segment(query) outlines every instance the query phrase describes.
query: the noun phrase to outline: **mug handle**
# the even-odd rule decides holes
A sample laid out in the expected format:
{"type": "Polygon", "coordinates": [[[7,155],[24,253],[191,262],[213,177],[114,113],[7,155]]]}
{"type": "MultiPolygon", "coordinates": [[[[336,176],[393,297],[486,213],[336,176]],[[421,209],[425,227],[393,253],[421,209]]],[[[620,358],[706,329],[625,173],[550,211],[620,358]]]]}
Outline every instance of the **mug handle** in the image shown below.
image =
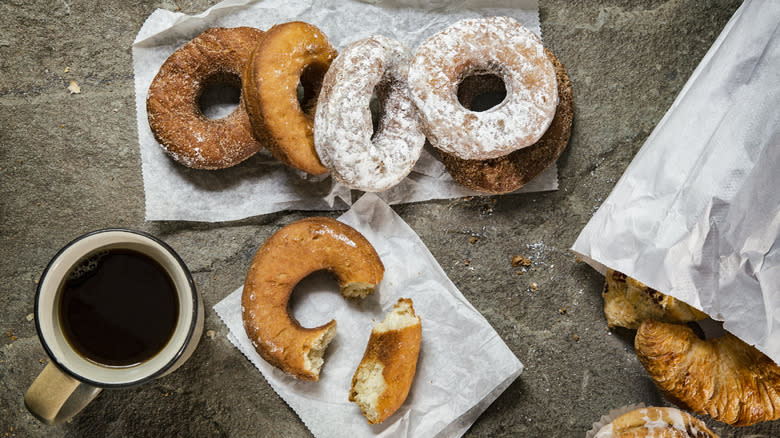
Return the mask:
{"type": "Polygon", "coordinates": [[[79,381],[61,371],[54,363],[50,362],[34,381],[26,393],[24,399],[25,406],[31,414],[46,424],[55,425],[67,421],[79,412],[103,390],[101,388],[92,386],[79,381]]]}

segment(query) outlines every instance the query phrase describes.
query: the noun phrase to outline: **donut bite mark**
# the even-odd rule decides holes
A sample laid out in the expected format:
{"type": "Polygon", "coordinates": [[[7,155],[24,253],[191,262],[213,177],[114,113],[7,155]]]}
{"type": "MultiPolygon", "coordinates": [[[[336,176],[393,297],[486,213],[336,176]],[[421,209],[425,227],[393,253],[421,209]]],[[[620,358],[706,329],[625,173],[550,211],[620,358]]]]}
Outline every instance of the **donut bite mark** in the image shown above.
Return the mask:
{"type": "Polygon", "coordinates": [[[558,97],[555,71],[538,37],[512,18],[499,16],[461,20],[432,36],[420,45],[415,53],[409,72],[410,95],[419,112],[423,131],[433,147],[466,160],[481,160],[499,157],[537,142],[551,124],[558,102],[558,97]],[[456,98],[457,85],[465,76],[492,73],[500,76],[506,85],[507,96],[499,105],[482,112],[474,112],[463,107],[456,98]]]}
{"type": "Polygon", "coordinates": [[[364,355],[353,377],[349,400],[357,403],[367,420],[371,424],[381,423],[393,414],[405,401],[414,378],[420,348],[422,332],[420,318],[415,313],[411,299],[401,298],[383,320],[373,327],[364,355]]]}
{"type": "Polygon", "coordinates": [[[318,155],[333,178],[351,188],[369,192],[381,192],[397,184],[410,172],[420,156],[426,138],[420,129],[416,111],[409,97],[407,78],[411,53],[402,43],[380,35],[375,35],[352,43],[342,50],[333,62],[325,75],[315,114],[314,144],[318,155]],[[373,131],[371,112],[369,108],[372,92],[376,94],[379,105],[379,117],[377,131],[373,131]]]}
{"type": "Polygon", "coordinates": [[[313,122],[317,99],[324,76],[337,53],[324,34],[315,26],[297,21],[276,25],[269,29],[252,54],[245,71],[242,84],[246,108],[255,136],[262,141],[273,155],[284,164],[314,175],[327,174],[327,170],[321,163],[314,148],[313,131],[313,122]],[[298,99],[298,89],[299,81],[304,88],[303,107],[298,99]]]}
{"type": "Polygon", "coordinates": [[[295,286],[304,278],[315,271],[328,270],[338,278],[341,294],[346,298],[363,298],[372,293],[383,278],[384,267],[376,251],[367,239],[355,229],[339,221],[324,217],[314,217],[294,222],[282,228],[265,241],[254,256],[246,278],[242,296],[242,314],[245,330],[257,352],[270,364],[298,378],[308,380],[318,380],[323,361],[322,357],[327,346],[335,335],[337,321],[333,320],[321,326],[313,328],[302,327],[289,312],[288,303],[295,286]]]}
{"type": "MultiPolygon", "coordinates": [[[[568,144],[573,120],[573,99],[571,83],[564,67],[551,51],[545,48],[545,54],[554,66],[557,82],[559,102],[550,125],[539,140],[531,146],[525,147],[501,157],[483,160],[467,160],[439,150],[439,154],[446,169],[456,182],[469,189],[490,194],[504,194],[519,189],[552,165],[560,156],[568,144]]],[[[468,110],[474,108],[477,98],[483,94],[500,92],[505,84],[495,75],[480,75],[465,79],[459,85],[457,93],[459,99],[468,110]]]]}
{"type": "Polygon", "coordinates": [[[243,93],[235,110],[224,118],[210,119],[204,116],[199,107],[199,99],[205,89],[212,84],[221,83],[240,87],[245,66],[254,48],[263,35],[262,31],[248,27],[231,28],[210,28],[175,51],[163,64],[151,83],[146,103],[149,125],[156,140],[171,158],[186,166],[199,169],[219,169],[233,166],[252,156],[262,148],[262,144],[255,139],[243,102],[245,98],[243,93]]]}

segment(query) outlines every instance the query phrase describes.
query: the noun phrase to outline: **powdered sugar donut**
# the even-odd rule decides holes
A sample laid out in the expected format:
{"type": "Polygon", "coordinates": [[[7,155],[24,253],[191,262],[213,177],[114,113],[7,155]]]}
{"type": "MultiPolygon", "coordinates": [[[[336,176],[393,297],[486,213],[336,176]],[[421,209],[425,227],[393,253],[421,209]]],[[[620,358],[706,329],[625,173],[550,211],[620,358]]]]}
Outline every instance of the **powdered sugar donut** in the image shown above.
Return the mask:
{"type": "Polygon", "coordinates": [[[426,40],[417,49],[409,70],[409,80],[411,97],[421,116],[421,126],[432,146],[463,159],[480,160],[499,157],[537,142],[551,124],[558,102],[558,97],[555,70],[546,55],[539,38],[515,20],[508,17],[492,17],[461,20],[426,40]],[[502,78],[506,86],[507,96],[501,103],[483,112],[476,112],[466,109],[457,101],[457,86],[464,78],[477,74],[495,74],[502,78]]]}
{"type": "Polygon", "coordinates": [[[347,45],[336,58],[325,75],[316,110],[314,124],[314,143],[319,158],[335,179],[352,188],[370,192],[383,191],[397,184],[409,173],[420,156],[426,138],[420,128],[415,109],[409,97],[407,79],[411,53],[402,43],[383,36],[372,36],[347,45]],[[380,105],[380,116],[377,129],[374,134],[369,104],[373,91],[376,95],[380,105]]]}

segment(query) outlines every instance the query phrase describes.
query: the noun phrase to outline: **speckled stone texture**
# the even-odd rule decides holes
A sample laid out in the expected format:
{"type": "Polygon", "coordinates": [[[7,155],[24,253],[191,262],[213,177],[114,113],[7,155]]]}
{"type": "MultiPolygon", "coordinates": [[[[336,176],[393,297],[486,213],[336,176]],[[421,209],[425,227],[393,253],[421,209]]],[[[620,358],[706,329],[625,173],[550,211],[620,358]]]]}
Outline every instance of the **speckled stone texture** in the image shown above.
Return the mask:
{"type": "MultiPolygon", "coordinates": [[[[278,228],[312,212],[284,212],[228,223],[144,222],[144,199],[135,119],[131,45],[144,20],[156,7],[198,13],[214,3],[206,0],[114,2],[64,0],[44,1],[6,0],[0,7],[0,288],[0,437],[213,436],[308,437],[305,426],[255,369],[226,338],[227,331],[211,307],[241,283],[257,247],[278,228]],[[23,394],[48,360],[36,336],[32,313],[36,282],[48,261],[62,245],[83,232],[112,225],[146,230],[168,241],[189,265],[207,306],[205,331],[194,357],[175,373],[138,388],[105,391],[70,423],[54,428],[41,425],[24,409],[23,394]],[[78,95],[67,91],[72,80],[81,88],[78,95]]],[[[568,251],[578,234],[606,196],[739,4],[735,1],[655,0],[539,0],[544,42],[568,69],[574,91],[575,115],[571,142],[559,161],[560,189],[554,192],[426,202],[393,207],[421,237],[453,281],[494,327],[527,368],[465,434],[469,437],[581,437],[601,415],[616,407],[639,402],[666,405],[635,356],[630,331],[608,331],[601,307],[602,277],[568,251]],[[511,266],[515,254],[530,260],[530,266],[511,266]]],[[[780,436],[780,421],[737,430],[703,417],[720,436],[780,436]]]]}

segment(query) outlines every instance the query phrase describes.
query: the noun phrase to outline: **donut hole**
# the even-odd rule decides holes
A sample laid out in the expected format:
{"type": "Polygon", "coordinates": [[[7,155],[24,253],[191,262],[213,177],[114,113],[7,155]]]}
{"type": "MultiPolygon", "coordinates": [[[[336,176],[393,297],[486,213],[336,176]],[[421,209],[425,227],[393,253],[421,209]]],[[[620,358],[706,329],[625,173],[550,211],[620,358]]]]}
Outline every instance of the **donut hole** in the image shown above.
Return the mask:
{"type": "Polygon", "coordinates": [[[299,105],[303,113],[313,117],[316,108],[317,98],[319,94],[324,76],[328,66],[323,67],[317,64],[312,64],[305,67],[302,72],[297,87],[297,97],[299,105]]]}
{"type": "Polygon", "coordinates": [[[231,114],[239,105],[241,93],[241,81],[238,75],[230,73],[220,73],[207,78],[204,82],[203,88],[198,98],[198,104],[200,112],[207,118],[212,120],[224,118],[231,114]]]}
{"type": "Polygon", "coordinates": [[[458,83],[456,94],[459,102],[463,107],[471,111],[478,112],[486,111],[499,105],[504,101],[507,95],[506,84],[502,76],[493,70],[479,69],[473,69],[464,73],[458,83]]]}
{"type": "Polygon", "coordinates": [[[339,292],[339,283],[335,275],[326,270],[321,270],[312,273],[305,277],[295,286],[288,302],[288,313],[303,327],[311,328],[318,327],[329,322],[333,318],[333,313],[327,310],[343,307],[343,299],[339,292]]]}
{"type": "Polygon", "coordinates": [[[369,103],[369,109],[371,118],[372,128],[372,133],[371,138],[373,141],[379,129],[379,124],[381,115],[382,107],[382,103],[377,95],[376,91],[375,89],[370,98],[369,103]]]}

